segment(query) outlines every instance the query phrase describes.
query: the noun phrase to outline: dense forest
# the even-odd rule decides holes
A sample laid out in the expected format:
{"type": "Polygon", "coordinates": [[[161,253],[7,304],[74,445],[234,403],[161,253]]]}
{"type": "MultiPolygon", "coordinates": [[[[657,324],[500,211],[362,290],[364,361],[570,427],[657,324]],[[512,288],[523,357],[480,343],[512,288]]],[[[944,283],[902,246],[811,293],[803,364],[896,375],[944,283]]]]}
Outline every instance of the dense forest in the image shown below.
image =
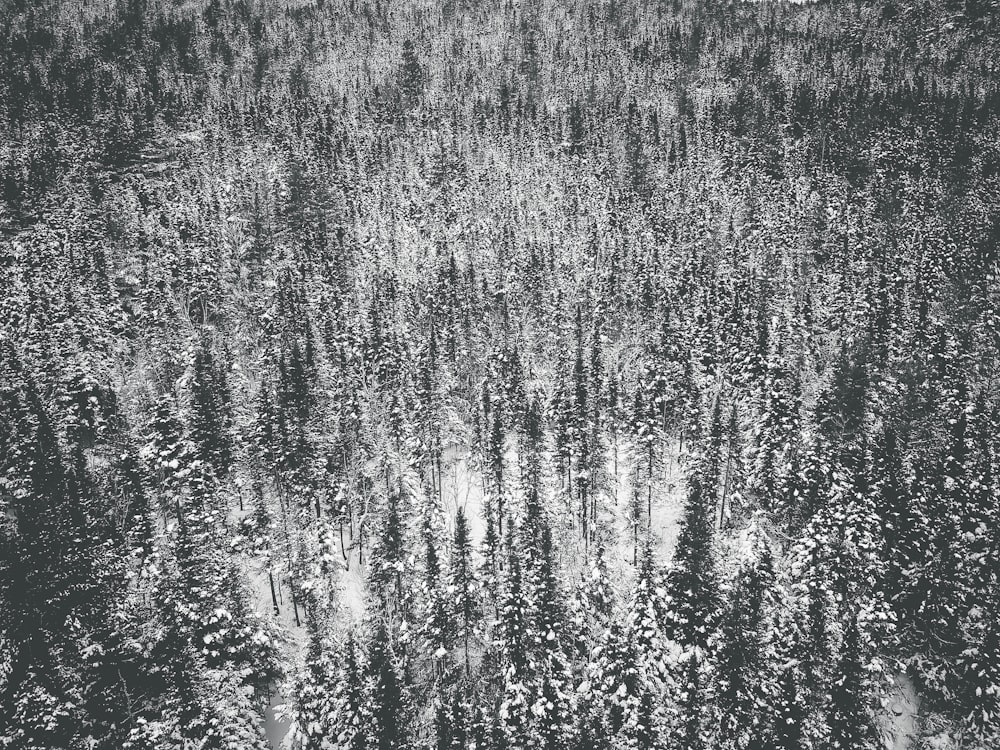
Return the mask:
{"type": "Polygon", "coordinates": [[[0,747],[21,749],[564,750],[840,750],[997,747],[1000,742],[1000,286],[1000,4],[995,0],[828,0],[807,4],[691,0],[0,0],[0,747]]]}

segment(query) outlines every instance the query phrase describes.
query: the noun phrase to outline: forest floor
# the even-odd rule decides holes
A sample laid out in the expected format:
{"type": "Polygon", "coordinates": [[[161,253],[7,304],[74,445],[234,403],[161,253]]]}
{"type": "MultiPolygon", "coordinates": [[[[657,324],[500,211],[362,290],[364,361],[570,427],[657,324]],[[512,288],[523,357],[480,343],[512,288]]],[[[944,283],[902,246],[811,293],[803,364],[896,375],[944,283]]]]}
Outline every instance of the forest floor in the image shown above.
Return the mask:
{"type": "Polygon", "coordinates": [[[884,720],[885,736],[885,743],[887,750],[907,750],[912,746],[918,735],[918,720],[920,708],[920,697],[912,678],[900,672],[893,677],[893,686],[884,704],[886,711],[884,720]]]}

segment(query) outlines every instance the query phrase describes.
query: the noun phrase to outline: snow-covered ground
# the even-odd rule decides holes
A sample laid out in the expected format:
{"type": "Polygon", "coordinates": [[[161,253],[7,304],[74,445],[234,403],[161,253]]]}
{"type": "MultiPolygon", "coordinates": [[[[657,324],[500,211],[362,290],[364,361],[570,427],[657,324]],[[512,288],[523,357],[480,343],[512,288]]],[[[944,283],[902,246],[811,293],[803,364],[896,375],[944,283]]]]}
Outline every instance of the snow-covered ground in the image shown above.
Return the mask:
{"type": "Polygon", "coordinates": [[[280,750],[290,728],[290,720],[284,712],[284,697],[278,692],[274,692],[271,697],[264,713],[264,728],[266,737],[275,750],[280,750]]]}
{"type": "Polygon", "coordinates": [[[906,675],[901,673],[894,676],[893,680],[894,684],[884,703],[885,711],[883,725],[886,750],[908,750],[917,737],[917,722],[920,706],[920,698],[912,679],[906,675]]]}

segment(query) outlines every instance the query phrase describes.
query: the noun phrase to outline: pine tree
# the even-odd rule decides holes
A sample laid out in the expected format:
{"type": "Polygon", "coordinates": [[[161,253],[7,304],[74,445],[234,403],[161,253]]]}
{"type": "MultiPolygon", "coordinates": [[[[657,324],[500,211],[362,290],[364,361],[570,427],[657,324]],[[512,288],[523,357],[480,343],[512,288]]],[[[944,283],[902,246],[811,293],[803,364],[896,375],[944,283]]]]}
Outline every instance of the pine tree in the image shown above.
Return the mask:
{"type": "Polygon", "coordinates": [[[378,750],[397,750],[406,746],[408,733],[407,720],[407,707],[403,685],[398,674],[389,633],[384,623],[378,622],[370,644],[367,670],[368,674],[369,688],[368,694],[372,724],[372,746],[378,750]]]}
{"type": "Polygon", "coordinates": [[[773,734],[773,747],[777,750],[802,750],[805,739],[804,729],[807,715],[807,710],[799,686],[800,677],[794,659],[784,665],[778,679],[773,734]]]}
{"type": "Polygon", "coordinates": [[[621,622],[612,622],[588,666],[588,690],[581,698],[581,709],[589,703],[596,714],[587,727],[593,733],[606,732],[606,741],[618,746],[654,748],[660,746],[667,727],[669,666],[676,658],[675,650],[664,637],[662,619],[667,606],[661,571],[656,563],[652,544],[646,541],[633,592],[621,622]]]}
{"type": "Polygon", "coordinates": [[[702,484],[707,496],[707,501],[714,511],[715,504],[713,500],[717,497],[722,463],[722,455],[723,433],[721,405],[720,399],[716,398],[713,405],[709,425],[708,433],[705,443],[704,453],[701,460],[702,484]]]}
{"type": "Polygon", "coordinates": [[[831,692],[831,707],[829,716],[830,734],[830,747],[839,750],[863,750],[876,747],[877,736],[870,707],[870,689],[867,683],[863,646],[856,616],[850,616],[847,623],[837,667],[838,678],[834,680],[831,692]]]}
{"type": "Polygon", "coordinates": [[[961,655],[962,678],[960,695],[964,703],[966,721],[976,735],[987,741],[996,741],[998,734],[998,724],[997,719],[1000,715],[1000,613],[999,598],[995,593],[989,596],[977,623],[977,636],[961,655]]]}
{"type": "Polygon", "coordinates": [[[571,604],[573,612],[572,617],[578,637],[591,645],[595,644],[611,624],[616,610],[616,602],[608,567],[607,553],[604,545],[600,544],[597,548],[590,569],[583,574],[583,578],[578,584],[571,604]]]}
{"type": "Polygon", "coordinates": [[[364,677],[369,668],[363,661],[353,634],[349,634],[339,649],[337,657],[338,668],[333,699],[334,709],[331,716],[333,720],[332,734],[328,739],[344,750],[368,750],[374,741],[371,708],[366,695],[364,677]]]}
{"type": "Polygon", "coordinates": [[[401,608],[405,606],[403,581],[404,563],[404,527],[401,512],[402,499],[398,491],[392,490],[387,498],[378,539],[370,559],[368,581],[369,585],[377,595],[383,611],[388,613],[392,607],[401,608]]]}
{"type": "Polygon", "coordinates": [[[457,634],[461,641],[464,655],[466,676],[470,676],[471,671],[469,653],[470,640],[475,636],[477,624],[482,615],[479,586],[475,573],[472,557],[472,547],[468,525],[463,509],[459,507],[456,513],[448,587],[451,604],[451,614],[457,625],[457,634]]]}
{"type": "Polygon", "coordinates": [[[426,652],[436,659],[441,659],[446,655],[455,629],[448,595],[441,583],[441,562],[438,556],[436,532],[431,518],[429,514],[424,520],[422,532],[424,549],[424,572],[423,589],[421,593],[423,622],[421,628],[421,632],[425,639],[426,652]]]}
{"type": "Polygon", "coordinates": [[[701,661],[698,652],[692,652],[687,657],[682,685],[682,690],[678,706],[682,725],[675,746],[679,750],[703,750],[710,746],[706,722],[708,703],[705,686],[703,681],[701,661]]]}
{"type": "Polygon", "coordinates": [[[770,683],[772,679],[768,639],[772,614],[774,576],[770,551],[765,542],[755,535],[754,559],[744,564],[737,579],[721,628],[723,641],[717,663],[719,682],[717,700],[720,711],[720,731],[727,747],[750,748],[763,746],[768,728],[765,718],[772,713],[770,683]]]}
{"type": "Polygon", "coordinates": [[[336,708],[335,699],[335,674],[328,646],[324,641],[321,631],[325,623],[320,622],[315,608],[311,608],[307,613],[307,629],[309,637],[305,670],[295,687],[295,703],[293,711],[293,736],[300,737],[303,750],[322,750],[334,733],[333,723],[336,708]]]}
{"type": "Polygon", "coordinates": [[[715,630],[720,606],[718,583],[714,560],[712,514],[706,504],[700,477],[695,473],[689,480],[688,499],[668,580],[668,591],[670,599],[669,611],[666,617],[667,631],[671,638],[686,646],[705,649],[715,630]]]}
{"type": "Polygon", "coordinates": [[[650,365],[645,365],[634,395],[632,410],[629,416],[631,432],[636,443],[635,484],[637,495],[641,489],[645,497],[647,526],[652,524],[651,516],[654,476],[661,464],[661,455],[658,450],[662,442],[663,438],[668,407],[665,378],[650,365]]]}
{"type": "Polygon", "coordinates": [[[872,479],[871,483],[875,492],[876,510],[880,519],[884,548],[889,556],[886,585],[887,590],[894,591],[904,572],[912,563],[909,537],[912,524],[911,511],[905,486],[901,453],[895,430],[887,425],[873,446],[872,479]]]}
{"type": "Polygon", "coordinates": [[[719,529],[724,528],[727,518],[731,517],[734,503],[738,508],[743,471],[742,444],[737,406],[734,402],[731,408],[730,417],[726,433],[726,458],[723,476],[723,483],[719,505],[719,529]]]}
{"type": "Polygon", "coordinates": [[[779,487],[777,479],[785,469],[784,461],[790,450],[799,428],[800,415],[801,387],[797,374],[786,367],[780,351],[771,356],[763,385],[762,410],[757,438],[755,475],[753,485],[760,507],[772,511],[777,505],[779,487]]]}
{"type": "Polygon", "coordinates": [[[142,454],[151,465],[162,489],[169,489],[175,486],[178,472],[186,468],[190,459],[191,448],[184,435],[182,423],[177,415],[175,401],[169,394],[164,394],[157,399],[153,409],[153,414],[150,422],[148,440],[142,454]]]}
{"type": "MultiPolygon", "coordinates": [[[[0,433],[0,482],[5,520],[0,526],[0,636],[5,650],[4,678],[0,690],[0,733],[23,747],[73,746],[81,743],[90,721],[86,713],[85,663],[81,660],[79,644],[99,635],[121,581],[105,526],[98,521],[106,511],[90,482],[67,466],[33,380],[10,345],[0,343],[0,423],[6,426],[0,433]]],[[[104,650],[96,637],[91,648],[97,656],[104,650]]]]}
{"type": "Polygon", "coordinates": [[[523,423],[523,435],[519,452],[521,460],[521,481],[523,488],[527,491],[537,491],[541,480],[542,463],[542,455],[544,448],[544,417],[540,397],[536,392],[531,397],[526,408],[523,423]]]}
{"type": "Polygon", "coordinates": [[[199,342],[194,354],[191,376],[191,409],[189,433],[193,449],[193,456],[211,465],[219,478],[225,478],[229,473],[232,462],[232,420],[229,388],[223,367],[216,361],[209,342],[204,336],[199,342]]]}
{"type": "Polygon", "coordinates": [[[488,490],[495,505],[497,539],[504,538],[504,522],[506,514],[505,501],[506,484],[505,479],[505,444],[506,438],[504,421],[499,400],[492,398],[484,391],[484,419],[488,429],[485,446],[485,469],[488,479],[488,490]]]}
{"type": "Polygon", "coordinates": [[[506,544],[508,559],[504,577],[504,592],[498,616],[498,636],[503,689],[499,714],[505,740],[513,747],[523,746],[530,735],[530,683],[534,676],[529,669],[532,646],[528,629],[530,624],[530,604],[526,595],[519,556],[515,548],[513,524],[508,529],[506,544]]]}

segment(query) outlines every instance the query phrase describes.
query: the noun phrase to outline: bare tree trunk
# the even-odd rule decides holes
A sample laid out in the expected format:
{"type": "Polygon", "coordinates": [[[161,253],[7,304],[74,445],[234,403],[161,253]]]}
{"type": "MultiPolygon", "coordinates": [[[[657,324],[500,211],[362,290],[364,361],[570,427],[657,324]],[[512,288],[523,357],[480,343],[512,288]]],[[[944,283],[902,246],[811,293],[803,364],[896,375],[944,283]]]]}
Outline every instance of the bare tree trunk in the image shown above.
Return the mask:
{"type": "Polygon", "coordinates": [[[648,460],[647,483],[647,528],[651,530],[652,522],[651,516],[652,500],[653,465],[654,459],[654,454],[652,446],[650,442],[648,460]]]}
{"type": "Polygon", "coordinates": [[[571,502],[572,498],[572,458],[567,459],[567,485],[570,499],[569,502],[571,502]]]}
{"type": "Polygon", "coordinates": [[[292,589],[291,597],[296,625],[297,627],[301,627],[301,623],[298,610],[297,603],[297,597],[295,591],[294,581],[290,577],[290,585],[292,589]]]}
{"type": "Polygon", "coordinates": [[[468,678],[470,674],[469,640],[468,631],[468,622],[466,622],[464,629],[464,644],[465,666],[466,677],[468,678]]]}
{"type": "Polygon", "coordinates": [[[614,479],[614,504],[617,508],[618,502],[618,497],[619,481],[617,432],[613,430],[612,435],[613,465],[614,479]]]}
{"type": "Polygon", "coordinates": [[[433,457],[432,457],[429,463],[429,469],[431,488],[431,495],[437,497],[437,485],[435,479],[435,463],[433,457]]]}
{"type": "Polygon", "coordinates": [[[591,542],[596,538],[596,523],[597,501],[597,493],[595,488],[592,488],[591,493],[591,518],[592,522],[591,527],[591,542]]]}
{"type": "Polygon", "coordinates": [[[270,565],[268,567],[268,573],[271,597],[275,616],[280,616],[280,611],[277,597],[275,589],[275,584],[273,575],[273,571],[270,565]]]}
{"type": "Polygon", "coordinates": [[[637,566],[638,552],[638,529],[639,525],[638,512],[638,497],[636,496],[633,500],[634,504],[633,533],[633,566],[637,566]]]}
{"type": "Polygon", "coordinates": [[[439,447],[436,452],[435,459],[437,467],[438,485],[437,492],[439,504],[443,502],[443,484],[442,461],[441,451],[439,447]]]}

